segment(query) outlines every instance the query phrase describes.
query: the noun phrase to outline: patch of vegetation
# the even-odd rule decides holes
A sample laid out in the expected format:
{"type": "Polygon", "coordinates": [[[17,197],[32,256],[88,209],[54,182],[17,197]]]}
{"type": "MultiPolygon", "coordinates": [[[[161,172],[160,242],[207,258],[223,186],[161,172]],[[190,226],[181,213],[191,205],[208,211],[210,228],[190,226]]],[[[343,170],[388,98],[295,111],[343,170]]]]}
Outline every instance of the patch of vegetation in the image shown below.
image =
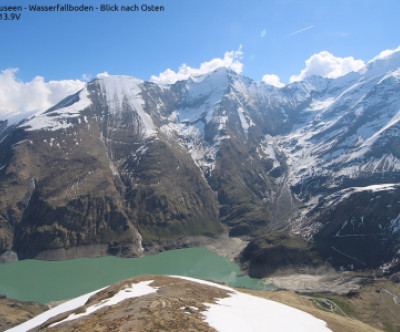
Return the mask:
{"type": "MultiPolygon", "coordinates": [[[[326,293],[315,293],[311,296],[320,299],[327,299],[337,305],[340,309],[340,310],[333,311],[334,312],[343,315],[344,312],[344,314],[349,317],[354,317],[355,312],[350,304],[347,300],[347,297],[340,297],[342,296],[326,293]],[[343,313],[341,312],[339,311],[343,311],[343,313]]],[[[326,311],[330,311],[332,310],[328,310],[326,311]]]]}
{"type": "Polygon", "coordinates": [[[153,227],[150,225],[141,225],[139,229],[142,236],[145,241],[153,241],[158,242],[171,241],[175,241],[182,237],[189,236],[203,235],[206,236],[213,236],[221,233],[223,230],[222,226],[219,224],[209,220],[190,220],[192,221],[174,222],[170,222],[163,227],[153,227]]]}
{"type": "Polygon", "coordinates": [[[0,295],[0,331],[4,331],[14,326],[22,323],[30,319],[48,309],[46,306],[39,303],[31,302],[23,302],[6,298],[5,296],[0,295]]]}
{"type": "Polygon", "coordinates": [[[344,295],[340,295],[328,293],[322,293],[312,294],[313,297],[321,299],[328,299],[336,304],[350,317],[361,321],[381,330],[392,332],[400,332],[400,305],[396,302],[400,297],[400,284],[384,279],[379,279],[372,282],[365,283],[359,291],[344,295]]]}
{"type": "Polygon", "coordinates": [[[324,263],[316,250],[302,238],[285,233],[274,233],[261,236],[256,239],[251,241],[242,253],[241,259],[241,264],[248,263],[249,276],[260,278],[265,277],[281,267],[290,268],[316,267],[324,263]]]}

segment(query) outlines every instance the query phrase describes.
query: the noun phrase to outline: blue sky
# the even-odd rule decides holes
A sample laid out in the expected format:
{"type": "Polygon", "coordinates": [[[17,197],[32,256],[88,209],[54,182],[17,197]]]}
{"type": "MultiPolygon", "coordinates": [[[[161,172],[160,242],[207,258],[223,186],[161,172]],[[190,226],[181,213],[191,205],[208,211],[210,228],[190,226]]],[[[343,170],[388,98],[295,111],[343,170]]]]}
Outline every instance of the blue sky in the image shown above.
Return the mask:
{"type": "MultiPolygon", "coordinates": [[[[149,2],[85,0],[70,0],[65,3],[95,5],[103,3],[132,4],[156,4],[165,6],[165,12],[103,13],[31,13],[24,11],[20,20],[11,22],[0,21],[2,36],[0,51],[0,69],[18,68],[17,78],[28,82],[38,75],[43,76],[45,80],[81,79],[85,77],[95,77],[97,73],[123,74],[135,76],[147,80],[153,75],[157,75],[169,68],[176,72],[184,62],[195,69],[202,63],[217,58],[224,58],[224,52],[241,50],[242,73],[260,82],[264,74],[277,74],[283,83],[288,83],[291,75],[298,75],[305,66],[305,61],[317,52],[328,51],[338,57],[352,57],[366,61],[387,49],[393,49],[400,45],[400,21],[397,16],[400,11],[400,0],[301,0],[157,0],[149,2]]],[[[15,0],[2,1],[1,5],[8,4],[24,5],[36,3],[46,5],[57,4],[55,0],[15,0]]]]}

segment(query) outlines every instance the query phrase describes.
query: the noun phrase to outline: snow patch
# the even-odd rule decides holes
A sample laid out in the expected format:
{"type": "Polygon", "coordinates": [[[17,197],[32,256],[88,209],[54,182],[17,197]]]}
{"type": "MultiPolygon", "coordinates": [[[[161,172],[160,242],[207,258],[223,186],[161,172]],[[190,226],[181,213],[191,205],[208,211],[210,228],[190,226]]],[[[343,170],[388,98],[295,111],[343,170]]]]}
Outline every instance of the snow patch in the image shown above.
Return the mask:
{"type": "MultiPolygon", "coordinates": [[[[51,327],[57,326],[59,324],[86,316],[104,307],[117,304],[127,299],[138,297],[157,292],[158,288],[156,288],[149,286],[154,280],[149,280],[136,283],[132,283],[131,286],[121,290],[113,296],[87,308],[84,313],[75,314],[71,314],[63,320],[55,323],[50,326],[51,327]]],[[[90,297],[107,288],[105,287],[100,289],[80,296],[72,300],[67,301],[35,317],[28,321],[6,331],[9,332],[24,332],[37,327],[52,318],[63,313],[74,310],[86,304],[90,297]]]]}
{"type": "Polygon", "coordinates": [[[158,288],[154,288],[149,286],[154,280],[149,280],[148,281],[144,281],[134,284],[132,282],[131,286],[121,290],[112,297],[107,299],[102,300],[101,302],[91,306],[87,308],[85,312],[77,314],[73,313],[63,320],[53,324],[49,327],[53,327],[62,323],[80,318],[89,315],[94,312],[95,312],[104,307],[109,306],[115,305],[127,299],[144,296],[153,293],[157,292],[158,288]]]}
{"type": "Polygon", "coordinates": [[[243,109],[244,108],[239,107],[238,109],[238,113],[242,128],[246,136],[248,135],[248,131],[250,126],[254,126],[255,125],[251,119],[248,115],[243,109]]]}
{"type": "Polygon", "coordinates": [[[213,115],[217,105],[220,103],[228,87],[228,77],[227,72],[223,70],[219,70],[209,75],[200,76],[195,79],[190,79],[182,88],[182,106],[176,110],[177,113],[181,122],[188,122],[192,124],[196,122],[200,119],[204,119],[205,122],[209,122],[213,119],[213,115]]]}
{"type": "Polygon", "coordinates": [[[102,77],[100,80],[102,89],[105,94],[109,108],[109,111],[114,114],[121,112],[124,108],[126,102],[138,115],[140,119],[140,129],[145,138],[155,136],[157,132],[156,128],[150,115],[144,111],[145,102],[141,95],[141,87],[142,81],[133,77],[123,76],[112,76],[102,77]]]}
{"type": "Polygon", "coordinates": [[[400,108],[399,111],[386,123],[378,130],[373,133],[370,137],[365,140],[358,151],[351,156],[351,160],[358,158],[359,158],[372,148],[372,146],[379,137],[387,130],[400,122],[400,108]]]}
{"type": "Polygon", "coordinates": [[[265,331],[277,331],[316,332],[331,331],[327,326],[326,322],[316,318],[312,315],[280,303],[268,300],[247,294],[241,293],[229,287],[206,281],[188,277],[176,276],[170,276],[226,290],[230,292],[230,296],[222,299],[217,299],[216,304],[206,304],[210,308],[204,312],[206,322],[213,328],[220,332],[265,331]]]}
{"type": "MultiPolygon", "coordinates": [[[[204,140],[203,132],[204,130],[198,123],[197,126],[184,123],[169,123],[160,127],[160,130],[169,138],[177,139],[181,146],[187,150],[195,163],[201,170],[202,174],[206,172],[212,173],[215,167],[217,153],[223,140],[231,138],[227,135],[216,135],[213,139],[213,144],[207,144],[204,140]]],[[[227,117],[221,117],[219,126],[222,126],[227,117]]]]}
{"type": "Polygon", "coordinates": [[[268,158],[273,159],[273,168],[278,167],[281,165],[276,153],[273,142],[273,138],[269,135],[266,135],[262,142],[256,150],[258,153],[260,159],[266,158],[264,156],[265,154],[268,158]]]}
{"type": "MultiPolygon", "coordinates": [[[[362,187],[350,187],[339,191],[324,198],[325,203],[323,208],[325,208],[336,205],[344,200],[348,198],[355,193],[359,192],[368,191],[376,193],[383,191],[393,191],[400,188],[400,184],[376,184],[378,185],[373,185],[362,187]]],[[[373,199],[378,198],[377,196],[373,199]]]]}
{"type": "Polygon", "coordinates": [[[209,308],[205,313],[206,318],[205,321],[212,327],[221,332],[264,331],[268,330],[275,331],[317,332],[327,331],[331,331],[327,326],[326,322],[316,318],[310,314],[301,311],[276,302],[237,292],[236,292],[229,297],[217,300],[215,304],[208,304],[209,308]]]}
{"type": "Polygon", "coordinates": [[[70,119],[79,117],[81,111],[82,111],[91,105],[91,102],[88,95],[90,95],[86,87],[79,94],[79,100],[71,105],[61,108],[55,110],[47,113],[42,113],[34,115],[34,116],[20,125],[18,126],[21,128],[25,128],[27,131],[44,130],[54,131],[62,129],[66,129],[73,126],[73,124],[70,119]]]}
{"type": "Polygon", "coordinates": [[[70,311],[80,307],[84,305],[88,300],[92,296],[106,288],[103,288],[98,290],[82,295],[72,300],[63,303],[49,310],[42,313],[28,321],[23,323],[6,331],[9,332],[24,332],[34,328],[42,324],[51,318],[56,316],[62,313],[70,311]]]}
{"type": "Polygon", "coordinates": [[[315,100],[314,98],[312,102],[311,102],[309,110],[312,111],[320,111],[329,108],[335,101],[336,100],[332,97],[330,97],[324,100],[315,100]]]}
{"type": "Polygon", "coordinates": [[[396,233],[400,231],[400,213],[397,217],[390,221],[390,226],[392,230],[393,233],[396,233]]]}

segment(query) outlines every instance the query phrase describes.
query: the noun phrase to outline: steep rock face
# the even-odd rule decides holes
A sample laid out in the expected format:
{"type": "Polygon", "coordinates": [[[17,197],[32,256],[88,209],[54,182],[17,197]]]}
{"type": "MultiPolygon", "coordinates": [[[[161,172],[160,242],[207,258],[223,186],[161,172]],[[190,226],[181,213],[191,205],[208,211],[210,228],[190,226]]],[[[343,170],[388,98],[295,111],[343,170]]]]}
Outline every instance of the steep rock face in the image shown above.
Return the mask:
{"type": "Polygon", "coordinates": [[[214,194],[191,159],[186,150],[178,144],[169,141],[169,137],[157,133],[171,107],[169,97],[156,85],[129,78],[112,77],[105,80],[94,82],[93,90],[103,92],[92,99],[97,111],[102,115],[98,125],[102,130],[101,136],[107,151],[111,169],[114,175],[116,185],[122,197],[125,211],[135,223],[143,237],[145,242],[172,240],[189,235],[214,234],[220,232],[221,228],[217,222],[217,207],[214,194]]]}
{"type": "Polygon", "coordinates": [[[396,255],[399,247],[400,195],[400,185],[374,185],[365,187],[346,189],[342,191],[340,196],[336,193],[321,200],[320,204],[309,213],[310,219],[314,225],[320,225],[315,240],[316,244],[323,256],[332,262],[333,266],[338,266],[344,269],[350,269],[381,266],[385,262],[390,262],[396,255]]]}
{"type": "MultiPolygon", "coordinates": [[[[274,138],[288,158],[289,182],[293,192],[303,203],[299,212],[292,220],[293,230],[306,238],[316,240],[320,252],[336,267],[343,269],[384,266],[385,261],[395,264],[399,246],[398,228],[399,193],[396,185],[400,179],[399,159],[397,145],[399,138],[399,112],[400,106],[398,94],[400,88],[399,69],[393,69],[387,73],[371,76],[369,70],[363,75],[353,73],[341,79],[344,89],[338,96],[330,97],[329,88],[323,98],[314,100],[308,108],[301,110],[310,117],[306,123],[286,136],[274,138]]],[[[328,87],[338,83],[334,81],[329,81],[328,87]]]]}
{"type": "MultiPolygon", "coordinates": [[[[27,130],[23,127],[16,130],[24,132],[25,138],[13,147],[12,156],[4,175],[5,180],[2,184],[6,199],[1,201],[4,205],[3,211],[12,211],[14,230],[13,246],[21,258],[33,257],[43,250],[74,247],[102,243],[117,243],[121,245],[137,242],[137,233],[119,202],[118,198],[119,194],[115,186],[103,142],[99,139],[98,130],[94,122],[88,131],[83,129],[91,125],[90,120],[80,121],[88,118],[86,114],[91,111],[88,107],[83,109],[80,117],[66,118],[64,130],[27,130]]],[[[60,117],[58,107],[48,112],[43,118],[60,117]]],[[[39,119],[32,119],[40,126],[39,119]]]]}
{"type": "MultiPolygon", "coordinates": [[[[155,250],[167,242],[198,235],[215,236],[227,225],[230,234],[252,241],[243,256],[243,265],[256,261],[247,254],[253,251],[259,265],[276,248],[290,249],[291,241],[280,240],[279,234],[294,234],[314,243],[311,247],[340,270],[396,264],[400,242],[398,235],[399,224],[400,136],[400,72],[397,53],[370,62],[363,73],[352,73],[336,79],[314,77],[279,88],[256,82],[222,68],[208,74],[196,76],[170,85],[160,85],[125,76],[111,76],[93,80],[80,92],[67,98],[49,110],[13,125],[3,121],[0,125],[0,252],[13,249],[22,257],[34,257],[48,249],[67,249],[100,244],[112,254],[137,255],[143,250],[155,250]],[[268,244],[272,235],[275,241],[272,247],[268,244]],[[362,248],[375,247],[375,251],[362,248]]],[[[299,246],[301,252],[309,247],[299,246]]]]}
{"type": "MultiPolygon", "coordinates": [[[[110,82],[93,82],[84,90],[59,104],[45,113],[37,116],[15,129],[3,144],[8,147],[9,153],[3,155],[5,165],[1,184],[3,194],[2,205],[1,250],[14,248],[20,258],[37,257],[42,252],[51,249],[64,249],[101,244],[108,246],[108,253],[127,255],[136,255],[143,251],[142,240],[150,245],[154,242],[172,240],[189,235],[217,234],[222,230],[217,221],[216,197],[182,146],[165,143],[165,138],[158,138],[152,128],[152,118],[140,108],[140,103],[132,106],[128,101],[132,96],[124,95],[124,91],[108,91],[118,82],[127,80],[127,92],[132,94],[141,83],[132,78],[110,78],[110,82]]],[[[63,257],[56,253],[54,258],[63,257]]]]}

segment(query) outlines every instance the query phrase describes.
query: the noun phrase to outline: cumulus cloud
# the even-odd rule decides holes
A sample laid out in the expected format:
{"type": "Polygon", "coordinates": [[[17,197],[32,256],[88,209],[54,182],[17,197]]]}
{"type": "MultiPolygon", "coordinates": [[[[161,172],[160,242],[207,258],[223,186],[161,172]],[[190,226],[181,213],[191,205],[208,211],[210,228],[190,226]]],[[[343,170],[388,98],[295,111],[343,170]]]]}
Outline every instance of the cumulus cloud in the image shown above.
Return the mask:
{"type": "Polygon", "coordinates": [[[391,56],[393,53],[398,52],[400,51],[400,46],[393,50],[390,50],[390,49],[382,51],[379,55],[375,56],[374,58],[369,61],[369,63],[373,62],[377,60],[383,60],[391,56]]]}
{"type": "Polygon", "coordinates": [[[284,86],[286,85],[280,82],[280,78],[277,75],[273,74],[266,74],[262,77],[262,81],[267,84],[270,85],[274,86],[279,88],[284,86]]]}
{"type": "Polygon", "coordinates": [[[221,67],[225,67],[230,69],[240,74],[242,72],[243,66],[241,62],[242,56],[241,46],[238,50],[234,51],[230,51],[225,53],[223,58],[215,58],[209,61],[201,63],[200,68],[193,68],[185,64],[182,64],[177,73],[169,68],[157,76],[152,75],[150,80],[155,83],[162,84],[172,84],[180,80],[184,80],[188,78],[193,75],[199,75],[209,73],[221,67]]]}
{"type": "Polygon", "coordinates": [[[343,58],[334,56],[330,52],[326,51],[321,52],[313,55],[306,61],[306,67],[302,70],[300,74],[291,76],[290,81],[291,82],[301,81],[308,77],[313,75],[317,75],[329,78],[336,78],[347,74],[354,71],[359,71],[365,68],[365,64],[363,60],[357,60],[352,57],[347,57],[343,58]]]}
{"type": "Polygon", "coordinates": [[[100,73],[95,76],[99,79],[104,78],[109,76],[108,72],[102,72],[104,73],[100,73]]]}
{"type": "Polygon", "coordinates": [[[6,119],[27,116],[36,112],[46,110],[64,98],[71,94],[75,93],[84,87],[85,83],[79,80],[72,80],[52,81],[46,82],[42,76],[37,76],[28,82],[24,82],[16,77],[17,68],[9,68],[1,71],[0,76],[0,119],[6,119]]]}

